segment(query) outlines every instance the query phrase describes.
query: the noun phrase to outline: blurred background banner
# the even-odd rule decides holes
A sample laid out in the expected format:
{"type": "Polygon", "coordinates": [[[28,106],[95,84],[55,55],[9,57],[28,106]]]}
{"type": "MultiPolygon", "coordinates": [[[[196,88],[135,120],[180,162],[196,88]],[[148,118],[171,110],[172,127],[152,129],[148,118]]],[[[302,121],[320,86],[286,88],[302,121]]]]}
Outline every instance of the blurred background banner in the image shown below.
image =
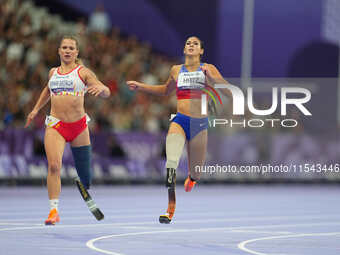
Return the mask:
{"type": "MultiPolygon", "coordinates": [[[[305,116],[294,106],[287,106],[287,116],[280,116],[280,93],[278,110],[269,117],[251,115],[248,110],[242,119],[232,115],[232,103],[222,96],[224,105],[217,108],[217,116],[211,115],[210,121],[216,117],[236,121],[255,119],[295,119],[298,123],[297,127],[287,128],[279,124],[274,127],[265,126],[257,128],[225,125],[209,128],[209,139],[207,166],[225,166],[224,172],[206,173],[203,179],[207,181],[339,181],[340,170],[336,167],[340,162],[340,84],[339,79],[340,3],[336,0],[283,0],[273,1],[233,0],[194,0],[180,1],[132,0],[102,1],[78,0],[2,0],[0,4],[0,180],[33,183],[37,180],[43,180],[47,173],[43,142],[45,117],[49,112],[49,105],[42,109],[29,130],[23,129],[26,117],[33,107],[41,91],[46,84],[49,69],[60,64],[57,50],[61,36],[65,34],[76,34],[80,41],[80,57],[111,90],[112,96],[105,100],[96,100],[90,96],[86,96],[86,110],[92,120],[89,124],[93,149],[93,167],[95,181],[103,183],[126,182],[160,182],[164,176],[165,153],[164,144],[171,114],[176,112],[176,96],[160,97],[128,91],[126,80],[135,80],[158,85],[166,81],[171,65],[183,63],[183,49],[186,38],[195,35],[203,40],[205,47],[203,62],[214,64],[229,82],[240,87],[246,96],[248,86],[253,88],[254,105],[258,109],[267,109],[271,106],[273,88],[295,87],[304,88],[311,92],[311,99],[305,106],[313,116],[305,116]],[[241,168],[252,166],[281,166],[289,166],[289,171],[266,173],[240,172],[241,168]],[[323,171],[310,170],[323,166],[323,171]]],[[[67,146],[64,155],[62,178],[67,181],[76,175],[70,150],[67,146]]],[[[179,169],[179,179],[183,179],[187,173],[186,155],[183,155],[179,169]]]]}

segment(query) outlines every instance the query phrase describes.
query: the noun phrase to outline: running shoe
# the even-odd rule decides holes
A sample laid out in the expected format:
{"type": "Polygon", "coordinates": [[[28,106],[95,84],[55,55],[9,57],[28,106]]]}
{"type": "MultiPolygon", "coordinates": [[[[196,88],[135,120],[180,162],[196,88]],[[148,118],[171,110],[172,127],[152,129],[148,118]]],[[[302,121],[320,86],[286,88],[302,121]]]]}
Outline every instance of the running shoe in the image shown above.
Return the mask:
{"type": "Polygon", "coordinates": [[[46,219],[45,221],[45,225],[55,225],[55,223],[60,221],[60,219],[57,209],[52,209],[49,214],[48,217],[47,221],[46,219]]]}
{"type": "Polygon", "coordinates": [[[192,181],[190,177],[191,176],[188,176],[185,181],[184,186],[186,192],[190,192],[195,185],[196,183],[196,181],[192,181]]]}

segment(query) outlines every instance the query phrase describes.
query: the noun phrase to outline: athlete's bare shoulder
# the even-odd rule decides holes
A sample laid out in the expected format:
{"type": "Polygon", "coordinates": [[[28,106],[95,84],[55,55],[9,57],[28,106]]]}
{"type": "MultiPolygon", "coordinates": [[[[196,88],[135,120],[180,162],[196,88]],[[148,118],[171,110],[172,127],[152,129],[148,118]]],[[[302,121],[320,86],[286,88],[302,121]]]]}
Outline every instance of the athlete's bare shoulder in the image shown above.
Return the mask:
{"type": "Polygon", "coordinates": [[[79,73],[80,77],[82,80],[87,82],[89,80],[87,79],[91,79],[93,78],[97,79],[97,77],[95,73],[90,69],[87,67],[82,65],[79,70],[79,73]]]}
{"type": "Polygon", "coordinates": [[[207,63],[203,63],[202,62],[203,66],[210,68],[214,65],[207,63]]]}
{"type": "Polygon", "coordinates": [[[176,70],[180,70],[180,69],[182,65],[182,64],[178,65],[174,65],[173,64],[172,69],[176,70]]]}
{"type": "Polygon", "coordinates": [[[178,75],[180,71],[182,65],[173,65],[170,72],[171,76],[176,80],[177,80],[178,75]]]}
{"type": "Polygon", "coordinates": [[[90,69],[89,68],[82,65],[79,70],[80,75],[82,76],[86,76],[90,75],[92,76],[96,76],[94,72],[90,69]]]}
{"type": "Polygon", "coordinates": [[[48,78],[50,79],[51,78],[53,74],[56,70],[58,67],[52,67],[49,72],[49,74],[48,78]]]}
{"type": "Polygon", "coordinates": [[[206,66],[211,70],[217,70],[216,66],[212,64],[206,63],[203,64],[206,66]]]}

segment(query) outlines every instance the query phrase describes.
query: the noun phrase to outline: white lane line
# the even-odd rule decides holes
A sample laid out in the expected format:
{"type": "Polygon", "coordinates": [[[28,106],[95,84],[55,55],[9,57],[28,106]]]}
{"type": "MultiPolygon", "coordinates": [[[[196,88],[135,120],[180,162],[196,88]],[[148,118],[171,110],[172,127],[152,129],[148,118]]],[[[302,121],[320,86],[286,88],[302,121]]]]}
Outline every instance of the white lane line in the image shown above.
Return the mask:
{"type": "Polygon", "coordinates": [[[0,227],[1,225],[6,226],[33,226],[31,225],[35,226],[39,226],[43,224],[39,224],[25,223],[21,223],[5,222],[0,222],[0,227]]]}
{"type": "MultiPolygon", "coordinates": [[[[224,219],[204,219],[204,223],[221,222],[234,222],[250,220],[249,221],[263,220],[267,221],[274,220],[281,220],[288,219],[286,220],[302,219],[306,220],[321,219],[328,219],[331,217],[335,217],[336,219],[340,219],[339,215],[334,214],[332,215],[327,215],[329,216],[323,215],[315,215],[305,216],[307,215],[301,216],[274,216],[270,217],[266,216],[262,217],[248,217],[230,218],[226,215],[224,219]]],[[[176,220],[176,223],[202,223],[202,219],[196,220],[198,219],[193,219],[195,220],[176,220]]]]}
{"type": "MultiPolygon", "coordinates": [[[[274,216],[269,217],[265,215],[253,215],[252,217],[248,217],[228,218],[229,217],[235,217],[235,214],[224,214],[221,213],[217,214],[209,215],[216,218],[220,217],[225,219],[218,219],[220,221],[232,221],[255,220],[259,220],[266,219],[270,220],[295,219],[319,219],[325,218],[329,219],[329,218],[333,217],[340,220],[339,214],[331,214],[320,216],[320,214],[310,214],[306,216],[305,214],[301,215],[274,216]]],[[[151,214],[141,214],[116,216],[114,215],[110,216],[106,216],[106,219],[110,219],[115,220],[127,218],[127,219],[132,218],[136,218],[140,219],[142,217],[148,218],[149,217],[155,217],[155,213],[151,214]]],[[[16,222],[21,223],[19,222],[36,221],[41,222],[45,215],[35,218],[25,218],[19,217],[22,219],[2,219],[3,221],[8,222],[16,222]]],[[[62,214],[63,220],[68,220],[81,219],[88,220],[92,217],[88,216],[74,216],[68,213],[69,214],[62,214]]],[[[194,223],[201,222],[201,220],[176,220],[176,222],[185,223],[194,223]]],[[[202,213],[202,215],[206,215],[208,213],[202,213]]],[[[217,219],[212,219],[214,223],[217,219]]],[[[242,214],[238,214],[237,216],[242,216],[242,214]]],[[[199,212],[197,215],[201,215],[199,212]]],[[[156,221],[158,222],[158,218],[156,221]]],[[[0,219],[0,223],[2,222],[0,219]]],[[[110,213],[105,213],[108,214],[110,213]]]]}
{"type": "Polygon", "coordinates": [[[245,247],[247,244],[259,241],[270,240],[276,239],[293,238],[307,237],[314,236],[329,236],[340,235],[340,232],[331,232],[327,233],[316,233],[302,234],[286,235],[276,236],[272,236],[260,238],[252,239],[244,241],[238,244],[238,248],[242,250],[251,254],[258,255],[269,255],[268,253],[264,253],[255,251],[247,248],[245,247]]]}
{"type": "Polygon", "coordinates": [[[97,241],[110,238],[119,237],[132,236],[150,234],[167,233],[182,232],[186,231],[190,231],[193,229],[189,229],[187,230],[174,230],[156,231],[138,232],[133,233],[119,234],[113,235],[103,236],[93,239],[89,240],[86,244],[87,247],[98,252],[111,255],[124,255],[124,254],[116,252],[114,252],[98,248],[94,246],[94,243],[97,241]]]}
{"type": "MultiPolygon", "coordinates": [[[[333,215],[324,215],[322,216],[310,216],[276,217],[259,217],[237,218],[215,219],[204,219],[204,223],[223,222],[237,222],[241,221],[242,222],[248,220],[253,221],[257,221],[266,220],[264,221],[273,220],[281,220],[288,219],[286,220],[299,219],[309,219],[307,220],[316,219],[330,219],[333,215]]],[[[110,223],[106,224],[100,223],[87,224],[59,225],[53,226],[57,228],[82,227],[95,227],[99,226],[104,227],[110,227],[114,226],[117,227],[124,226],[153,225],[159,222],[157,220],[153,221],[138,222],[118,223],[110,223]]],[[[201,219],[196,220],[176,220],[176,223],[179,224],[202,223],[201,219]]],[[[17,228],[7,228],[5,229],[0,229],[0,231],[20,230],[17,228]]],[[[29,225],[44,226],[43,224],[35,224],[33,223],[29,225]]],[[[288,226],[286,225],[276,225],[272,224],[271,226],[288,226]]],[[[252,229],[252,226],[247,227],[252,229]]],[[[289,226],[296,226],[294,224],[289,226]]],[[[267,224],[263,226],[268,226],[267,224]]]]}
{"type": "MultiPolygon", "coordinates": [[[[4,228],[0,229],[0,232],[5,231],[26,230],[41,229],[52,228],[56,229],[73,228],[97,227],[103,228],[104,227],[123,227],[127,226],[146,225],[158,225],[160,226],[158,222],[154,221],[155,222],[142,222],[120,223],[112,223],[104,224],[102,223],[90,224],[64,225],[46,226],[43,224],[37,224],[37,226],[27,227],[22,227],[4,228]]],[[[252,226],[246,225],[247,226],[230,227],[226,229],[232,230],[245,229],[243,230],[252,229],[259,229],[289,227],[294,227],[298,226],[307,227],[321,226],[330,225],[340,225],[340,222],[337,223],[333,221],[329,222],[315,223],[280,224],[264,225],[256,225],[252,226]]],[[[198,221],[202,223],[202,220],[198,221]]],[[[219,229],[221,228],[216,228],[219,229]]]]}
{"type": "MultiPolygon", "coordinates": [[[[156,214],[140,215],[121,216],[106,216],[107,212],[105,215],[105,219],[112,219],[114,220],[121,219],[146,218],[154,217],[155,215],[156,214]]],[[[43,216],[39,218],[33,218],[15,219],[6,219],[6,222],[21,222],[26,221],[24,222],[31,221],[43,221],[43,220],[46,215],[43,216]]],[[[63,220],[73,220],[77,219],[82,220],[87,220],[91,218],[91,216],[68,216],[63,214],[61,216],[63,220]]],[[[90,215],[89,213],[88,215],[90,215]]]]}
{"type": "MultiPolygon", "coordinates": [[[[140,226],[127,226],[125,227],[121,227],[119,228],[126,229],[130,229],[130,230],[132,229],[137,230],[135,229],[140,230],[144,229],[151,230],[158,230],[161,228],[159,227],[140,226]]],[[[174,229],[173,227],[169,227],[170,229],[174,229]]]]}
{"type": "Polygon", "coordinates": [[[117,234],[98,237],[90,240],[86,243],[86,246],[91,249],[105,254],[114,255],[124,255],[124,254],[116,252],[106,250],[95,247],[94,244],[96,242],[105,239],[120,237],[135,236],[139,235],[158,234],[169,233],[190,232],[202,232],[217,231],[233,229],[229,227],[225,227],[223,228],[209,228],[189,229],[181,229],[165,230],[155,231],[135,232],[131,233],[117,234]]]}
{"type": "MultiPolygon", "coordinates": [[[[323,218],[328,219],[333,217],[340,220],[339,214],[331,214],[329,215],[322,215],[324,216],[317,215],[313,215],[305,216],[307,215],[295,216],[275,216],[271,217],[265,216],[241,217],[237,218],[228,218],[229,215],[221,215],[222,219],[218,218],[212,219],[205,219],[204,222],[234,222],[248,220],[256,221],[257,220],[281,220],[285,219],[289,220],[296,219],[323,219],[323,218]]],[[[20,220],[8,219],[7,218],[5,222],[19,223],[23,221],[27,222],[28,221],[36,221],[41,222],[43,218],[26,218],[20,220]]],[[[177,223],[201,223],[202,219],[196,219],[194,220],[176,220],[177,223]]],[[[64,216],[62,220],[82,219],[89,220],[90,218],[89,216],[83,217],[72,217],[64,216]]],[[[135,225],[141,224],[143,225],[149,223],[153,225],[154,221],[146,222],[139,222],[133,223],[128,223],[131,224],[137,224],[135,225]]],[[[118,217],[110,216],[105,218],[108,219],[117,220],[125,217],[118,217]]],[[[140,218],[136,215],[130,218],[140,218]]],[[[154,217],[156,214],[148,215],[154,217]]],[[[157,218],[154,222],[158,222],[157,218]]],[[[126,217],[127,219],[131,217],[126,217]]]]}
{"type": "MultiPolygon", "coordinates": [[[[134,236],[141,235],[154,234],[169,233],[188,232],[221,231],[232,231],[237,229],[258,228],[263,228],[270,227],[268,228],[277,227],[284,227],[291,226],[295,227],[300,226],[309,226],[340,225],[340,223],[329,222],[329,223],[304,224],[292,224],[286,225],[282,224],[278,225],[260,226],[254,226],[250,227],[246,226],[240,227],[231,227],[213,228],[209,228],[187,229],[180,229],[155,231],[137,232],[120,234],[108,235],[99,237],[89,240],[86,244],[87,247],[91,249],[105,254],[116,255],[124,255],[124,254],[116,252],[106,250],[98,248],[93,244],[96,242],[105,239],[120,237],[134,236]]],[[[259,255],[267,255],[269,254],[253,253],[259,255]]],[[[279,238],[282,236],[276,236],[273,238],[279,238]]],[[[298,235],[286,235],[289,236],[300,236],[298,235]]],[[[257,238],[252,240],[258,240],[257,238]]],[[[241,250],[243,249],[238,246],[241,250]]],[[[308,235],[307,233],[303,235],[308,235]]]]}
{"type": "Polygon", "coordinates": [[[265,231],[249,230],[233,230],[230,232],[241,233],[248,233],[265,234],[281,234],[285,235],[290,234],[294,234],[293,232],[283,231],[265,231]]]}

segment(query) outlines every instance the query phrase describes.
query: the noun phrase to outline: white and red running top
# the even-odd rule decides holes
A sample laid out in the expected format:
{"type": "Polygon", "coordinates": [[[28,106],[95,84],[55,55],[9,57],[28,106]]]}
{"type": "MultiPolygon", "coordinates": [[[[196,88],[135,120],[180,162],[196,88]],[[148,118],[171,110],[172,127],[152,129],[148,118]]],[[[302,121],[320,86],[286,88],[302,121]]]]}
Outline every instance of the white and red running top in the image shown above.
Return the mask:
{"type": "Polygon", "coordinates": [[[63,74],[60,73],[59,68],[59,67],[55,69],[48,83],[48,85],[50,92],[51,96],[63,95],[84,96],[86,92],[87,87],[85,83],[82,79],[79,73],[80,69],[84,66],[80,65],[79,65],[67,73],[63,74]]]}

